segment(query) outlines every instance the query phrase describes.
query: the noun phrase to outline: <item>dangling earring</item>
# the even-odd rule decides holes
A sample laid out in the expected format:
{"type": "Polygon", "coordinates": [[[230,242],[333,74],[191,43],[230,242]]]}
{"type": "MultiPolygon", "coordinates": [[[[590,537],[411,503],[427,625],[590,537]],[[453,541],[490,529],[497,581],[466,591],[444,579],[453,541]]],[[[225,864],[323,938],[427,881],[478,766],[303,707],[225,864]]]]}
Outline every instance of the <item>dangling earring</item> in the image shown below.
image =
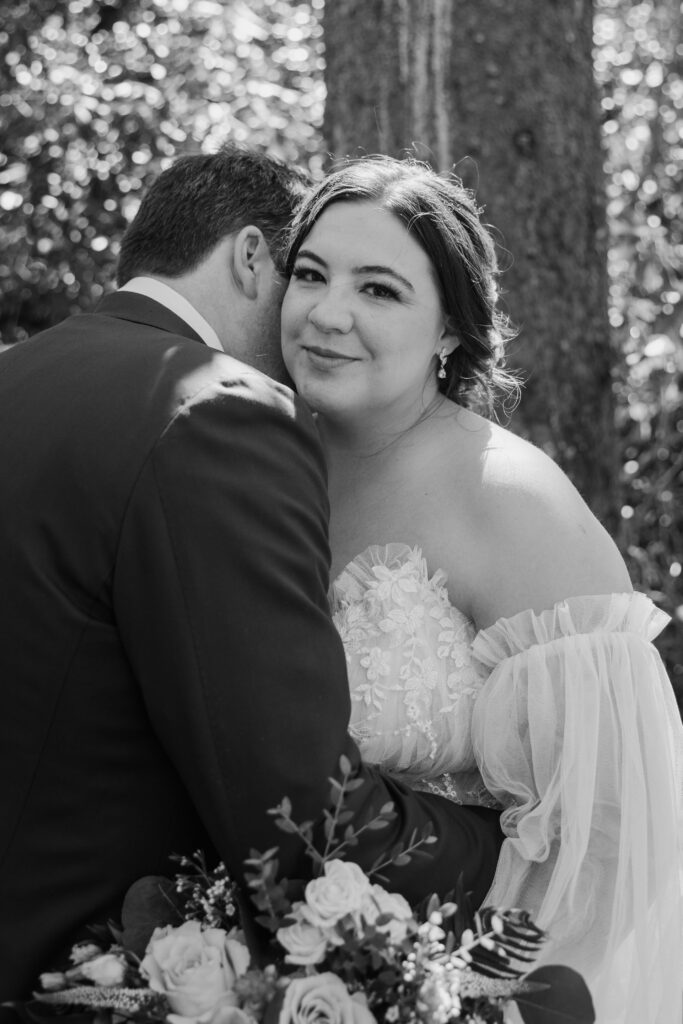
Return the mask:
{"type": "Polygon", "coordinates": [[[440,365],[437,373],[437,377],[442,380],[446,379],[447,375],[445,367],[448,354],[446,347],[444,347],[439,351],[438,357],[440,365]]]}

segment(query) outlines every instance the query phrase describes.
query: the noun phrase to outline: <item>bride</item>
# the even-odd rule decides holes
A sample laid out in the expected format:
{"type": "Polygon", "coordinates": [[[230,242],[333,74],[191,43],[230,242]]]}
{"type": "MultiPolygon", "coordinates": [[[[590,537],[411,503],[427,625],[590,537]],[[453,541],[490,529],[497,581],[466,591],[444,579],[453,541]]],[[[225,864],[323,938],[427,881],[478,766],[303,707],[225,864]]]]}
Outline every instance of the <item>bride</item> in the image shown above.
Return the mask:
{"type": "Polygon", "coordinates": [[[505,840],[487,905],[524,908],[550,934],[543,960],[574,966],[592,988],[599,1024],[680,1024],[683,949],[679,868],[681,726],[669,682],[652,642],[668,619],[632,587],[617,548],[561,470],[543,452],[475,412],[475,406],[490,413],[491,397],[503,374],[496,366],[505,328],[496,307],[495,250],[471,195],[455,178],[439,176],[417,162],[366,157],[329,175],[306,202],[295,223],[286,267],[290,280],[283,307],[283,353],[298,390],[317,413],[329,467],[334,615],[347,652],[352,703],[351,730],[365,757],[411,783],[463,803],[499,806],[505,840]]]}

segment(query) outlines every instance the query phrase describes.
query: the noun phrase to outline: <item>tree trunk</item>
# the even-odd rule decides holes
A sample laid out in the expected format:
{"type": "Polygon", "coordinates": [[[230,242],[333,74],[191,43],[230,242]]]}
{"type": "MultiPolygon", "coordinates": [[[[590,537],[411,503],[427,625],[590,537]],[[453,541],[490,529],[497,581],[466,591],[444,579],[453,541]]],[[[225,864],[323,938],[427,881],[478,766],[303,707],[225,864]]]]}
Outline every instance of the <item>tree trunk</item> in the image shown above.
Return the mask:
{"type": "Polygon", "coordinates": [[[505,308],[520,333],[509,349],[510,366],[521,369],[526,380],[522,402],[510,425],[544,449],[565,468],[595,512],[611,526],[615,516],[616,450],[611,373],[613,358],[607,318],[606,235],[598,102],[592,67],[592,4],[586,0],[367,0],[327,0],[324,16],[328,96],[323,130],[332,158],[374,151],[401,157],[409,149],[441,171],[453,169],[477,194],[499,242],[505,308]]]}

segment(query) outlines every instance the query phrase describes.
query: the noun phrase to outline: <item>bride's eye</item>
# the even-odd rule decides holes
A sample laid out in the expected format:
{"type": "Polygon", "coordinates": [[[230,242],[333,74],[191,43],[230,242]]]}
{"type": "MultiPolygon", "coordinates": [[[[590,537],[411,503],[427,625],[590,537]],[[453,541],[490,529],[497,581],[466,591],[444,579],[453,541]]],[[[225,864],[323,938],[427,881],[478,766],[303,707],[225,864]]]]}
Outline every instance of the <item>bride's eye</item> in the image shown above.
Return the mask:
{"type": "Polygon", "coordinates": [[[324,279],[320,271],[310,266],[303,264],[299,264],[294,266],[292,273],[292,277],[298,281],[310,283],[323,281],[324,279]]]}
{"type": "Polygon", "coordinates": [[[399,291],[392,286],[385,283],[377,282],[367,282],[363,287],[363,291],[375,298],[400,300],[401,296],[399,291]]]}

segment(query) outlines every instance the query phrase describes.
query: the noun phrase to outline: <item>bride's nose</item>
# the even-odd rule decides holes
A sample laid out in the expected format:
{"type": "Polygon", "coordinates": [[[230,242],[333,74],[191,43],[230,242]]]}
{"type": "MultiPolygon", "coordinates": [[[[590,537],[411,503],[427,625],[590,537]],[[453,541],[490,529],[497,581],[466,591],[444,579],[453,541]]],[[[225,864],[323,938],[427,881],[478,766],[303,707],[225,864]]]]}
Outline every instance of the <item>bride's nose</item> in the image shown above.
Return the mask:
{"type": "Polygon", "coordinates": [[[348,305],[340,289],[329,288],[310,308],[308,314],[308,320],[314,327],[323,333],[333,332],[348,333],[351,329],[353,320],[348,305]]]}

